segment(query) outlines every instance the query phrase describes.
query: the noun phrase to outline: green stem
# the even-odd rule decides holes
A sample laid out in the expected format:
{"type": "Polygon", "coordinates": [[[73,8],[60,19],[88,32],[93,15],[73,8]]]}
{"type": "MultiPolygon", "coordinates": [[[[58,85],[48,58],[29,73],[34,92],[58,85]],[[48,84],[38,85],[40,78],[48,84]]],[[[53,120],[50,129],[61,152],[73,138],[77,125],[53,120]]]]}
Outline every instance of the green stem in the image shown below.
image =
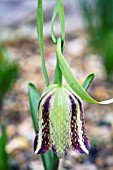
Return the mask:
{"type": "Polygon", "coordinates": [[[57,60],[55,72],[54,80],[54,84],[58,84],[60,87],[62,84],[62,73],[59,66],[58,59],[57,60]]]}
{"type": "Polygon", "coordinates": [[[54,153],[54,157],[52,170],[58,170],[59,164],[59,159],[54,153]]]}
{"type": "MultiPolygon", "coordinates": [[[[58,84],[60,87],[62,84],[62,74],[61,70],[59,66],[58,56],[57,56],[57,60],[55,72],[54,80],[54,84],[58,84]]],[[[64,50],[64,41],[61,41],[60,45],[59,43],[59,48],[60,48],[63,55],[64,50]]],[[[55,54],[57,55],[57,53],[55,54]]]]}
{"type": "Polygon", "coordinates": [[[43,38],[43,7],[42,0],[38,0],[37,15],[37,27],[38,39],[40,50],[40,52],[42,60],[42,67],[46,83],[46,86],[49,86],[50,84],[47,72],[46,65],[45,64],[44,53],[43,38]]]}

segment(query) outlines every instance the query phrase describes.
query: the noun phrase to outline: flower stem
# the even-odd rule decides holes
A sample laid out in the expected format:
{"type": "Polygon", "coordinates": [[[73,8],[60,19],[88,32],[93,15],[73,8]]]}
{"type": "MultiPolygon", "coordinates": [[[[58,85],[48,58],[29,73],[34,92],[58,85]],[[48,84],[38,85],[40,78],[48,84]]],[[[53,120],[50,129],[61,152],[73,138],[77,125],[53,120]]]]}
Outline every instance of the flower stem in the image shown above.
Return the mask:
{"type": "Polygon", "coordinates": [[[58,60],[57,58],[57,62],[55,72],[54,80],[54,84],[58,84],[60,87],[62,84],[62,73],[59,66],[58,60]]]}
{"type": "MultiPolygon", "coordinates": [[[[62,85],[62,73],[60,67],[59,66],[58,56],[57,56],[57,64],[56,63],[55,76],[54,76],[54,84],[58,84],[60,86],[62,85]]],[[[57,44],[59,46],[58,48],[60,48],[63,55],[63,52],[64,52],[64,41],[61,41],[61,42],[57,42],[57,44]]],[[[57,53],[56,54],[57,55],[57,53]]],[[[57,48],[57,47],[56,47],[57,48]]]]}
{"type": "Polygon", "coordinates": [[[54,153],[53,165],[52,170],[58,170],[59,164],[59,159],[54,153]]]}

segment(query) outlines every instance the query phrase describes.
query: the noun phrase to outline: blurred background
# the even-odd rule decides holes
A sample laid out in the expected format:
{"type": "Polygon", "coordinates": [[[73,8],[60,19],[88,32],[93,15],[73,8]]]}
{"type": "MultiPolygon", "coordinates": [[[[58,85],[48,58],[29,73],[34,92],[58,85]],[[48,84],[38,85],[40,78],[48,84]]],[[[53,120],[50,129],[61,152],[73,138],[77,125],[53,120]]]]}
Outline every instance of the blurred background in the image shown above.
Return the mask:
{"type": "MultiPolygon", "coordinates": [[[[37,0],[0,0],[0,170],[43,170],[42,163],[40,157],[35,155],[33,151],[33,141],[35,135],[30,114],[30,110],[28,96],[28,82],[33,82],[37,87],[41,94],[45,87],[45,83],[41,65],[41,61],[37,39],[36,26],[36,16],[37,0]]],[[[99,101],[99,100],[103,100],[113,97],[113,0],[64,0],[66,24],[66,35],[65,56],[74,73],[77,77],[81,84],[89,74],[95,72],[96,76],[88,91],[89,94],[99,101]]],[[[91,104],[84,102],[84,106],[87,132],[91,143],[90,155],[81,155],[70,150],[67,156],[61,161],[60,168],[62,170],[113,170],[113,104],[102,106],[91,104]]],[[[44,6],[44,39],[46,64],[51,84],[53,81],[53,76],[56,62],[55,55],[55,45],[52,43],[50,33],[50,28],[52,13],[55,1],[43,0],[44,6]]],[[[55,33],[58,37],[60,34],[60,28],[59,21],[57,18],[55,25],[55,33]]]]}

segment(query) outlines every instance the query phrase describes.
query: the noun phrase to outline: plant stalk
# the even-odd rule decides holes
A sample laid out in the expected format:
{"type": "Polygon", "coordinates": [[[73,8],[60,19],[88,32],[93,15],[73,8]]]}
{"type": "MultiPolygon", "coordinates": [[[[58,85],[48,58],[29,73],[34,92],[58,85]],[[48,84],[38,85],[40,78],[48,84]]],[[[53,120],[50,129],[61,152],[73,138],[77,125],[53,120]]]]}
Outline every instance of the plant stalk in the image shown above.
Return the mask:
{"type": "Polygon", "coordinates": [[[58,170],[59,164],[59,158],[54,154],[53,164],[52,169],[53,170],[58,170]]]}

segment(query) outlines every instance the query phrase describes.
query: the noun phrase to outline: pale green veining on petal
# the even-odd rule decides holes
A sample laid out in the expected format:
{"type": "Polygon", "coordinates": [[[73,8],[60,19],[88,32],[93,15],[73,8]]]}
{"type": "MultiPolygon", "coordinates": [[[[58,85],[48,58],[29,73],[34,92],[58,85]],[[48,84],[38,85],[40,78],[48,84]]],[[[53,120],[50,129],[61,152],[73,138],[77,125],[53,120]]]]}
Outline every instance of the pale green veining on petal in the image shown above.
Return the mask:
{"type": "MultiPolygon", "coordinates": [[[[43,124],[42,112],[43,106],[46,100],[54,91],[55,90],[53,90],[49,92],[42,100],[40,104],[38,116],[38,126],[39,130],[38,137],[38,142],[37,147],[35,151],[36,155],[37,154],[41,147],[42,143],[42,122],[43,124]]],[[[43,97],[43,94],[42,95],[43,97]]]]}
{"type": "Polygon", "coordinates": [[[66,149],[67,147],[67,150],[71,143],[70,135],[71,131],[70,127],[71,117],[71,106],[69,98],[67,93],[65,92],[67,91],[64,87],[62,88],[59,87],[54,93],[53,97],[51,101],[50,114],[50,133],[52,141],[52,144],[55,145],[57,154],[60,158],[61,157],[65,156],[66,149]]]}
{"type": "MultiPolygon", "coordinates": [[[[82,135],[83,137],[82,123],[82,121],[80,117],[80,107],[78,102],[76,98],[75,99],[71,92],[68,91],[68,94],[71,95],[71,96],[73,99],[76,105],[77,115],[77,119],[75,123],[77,124],[78,130],[77,128],[78,134],[78,138],[79,136],[78,141],[80,145],[80,146],[85,153],[88,154],[89,152],[85,146],[84,143],[82,135]]],[[[78,96],[79,100],[80,100],[80,99],[78,96]]],[[[75,95],[77,96],[76,93],[75,95]]]]}

